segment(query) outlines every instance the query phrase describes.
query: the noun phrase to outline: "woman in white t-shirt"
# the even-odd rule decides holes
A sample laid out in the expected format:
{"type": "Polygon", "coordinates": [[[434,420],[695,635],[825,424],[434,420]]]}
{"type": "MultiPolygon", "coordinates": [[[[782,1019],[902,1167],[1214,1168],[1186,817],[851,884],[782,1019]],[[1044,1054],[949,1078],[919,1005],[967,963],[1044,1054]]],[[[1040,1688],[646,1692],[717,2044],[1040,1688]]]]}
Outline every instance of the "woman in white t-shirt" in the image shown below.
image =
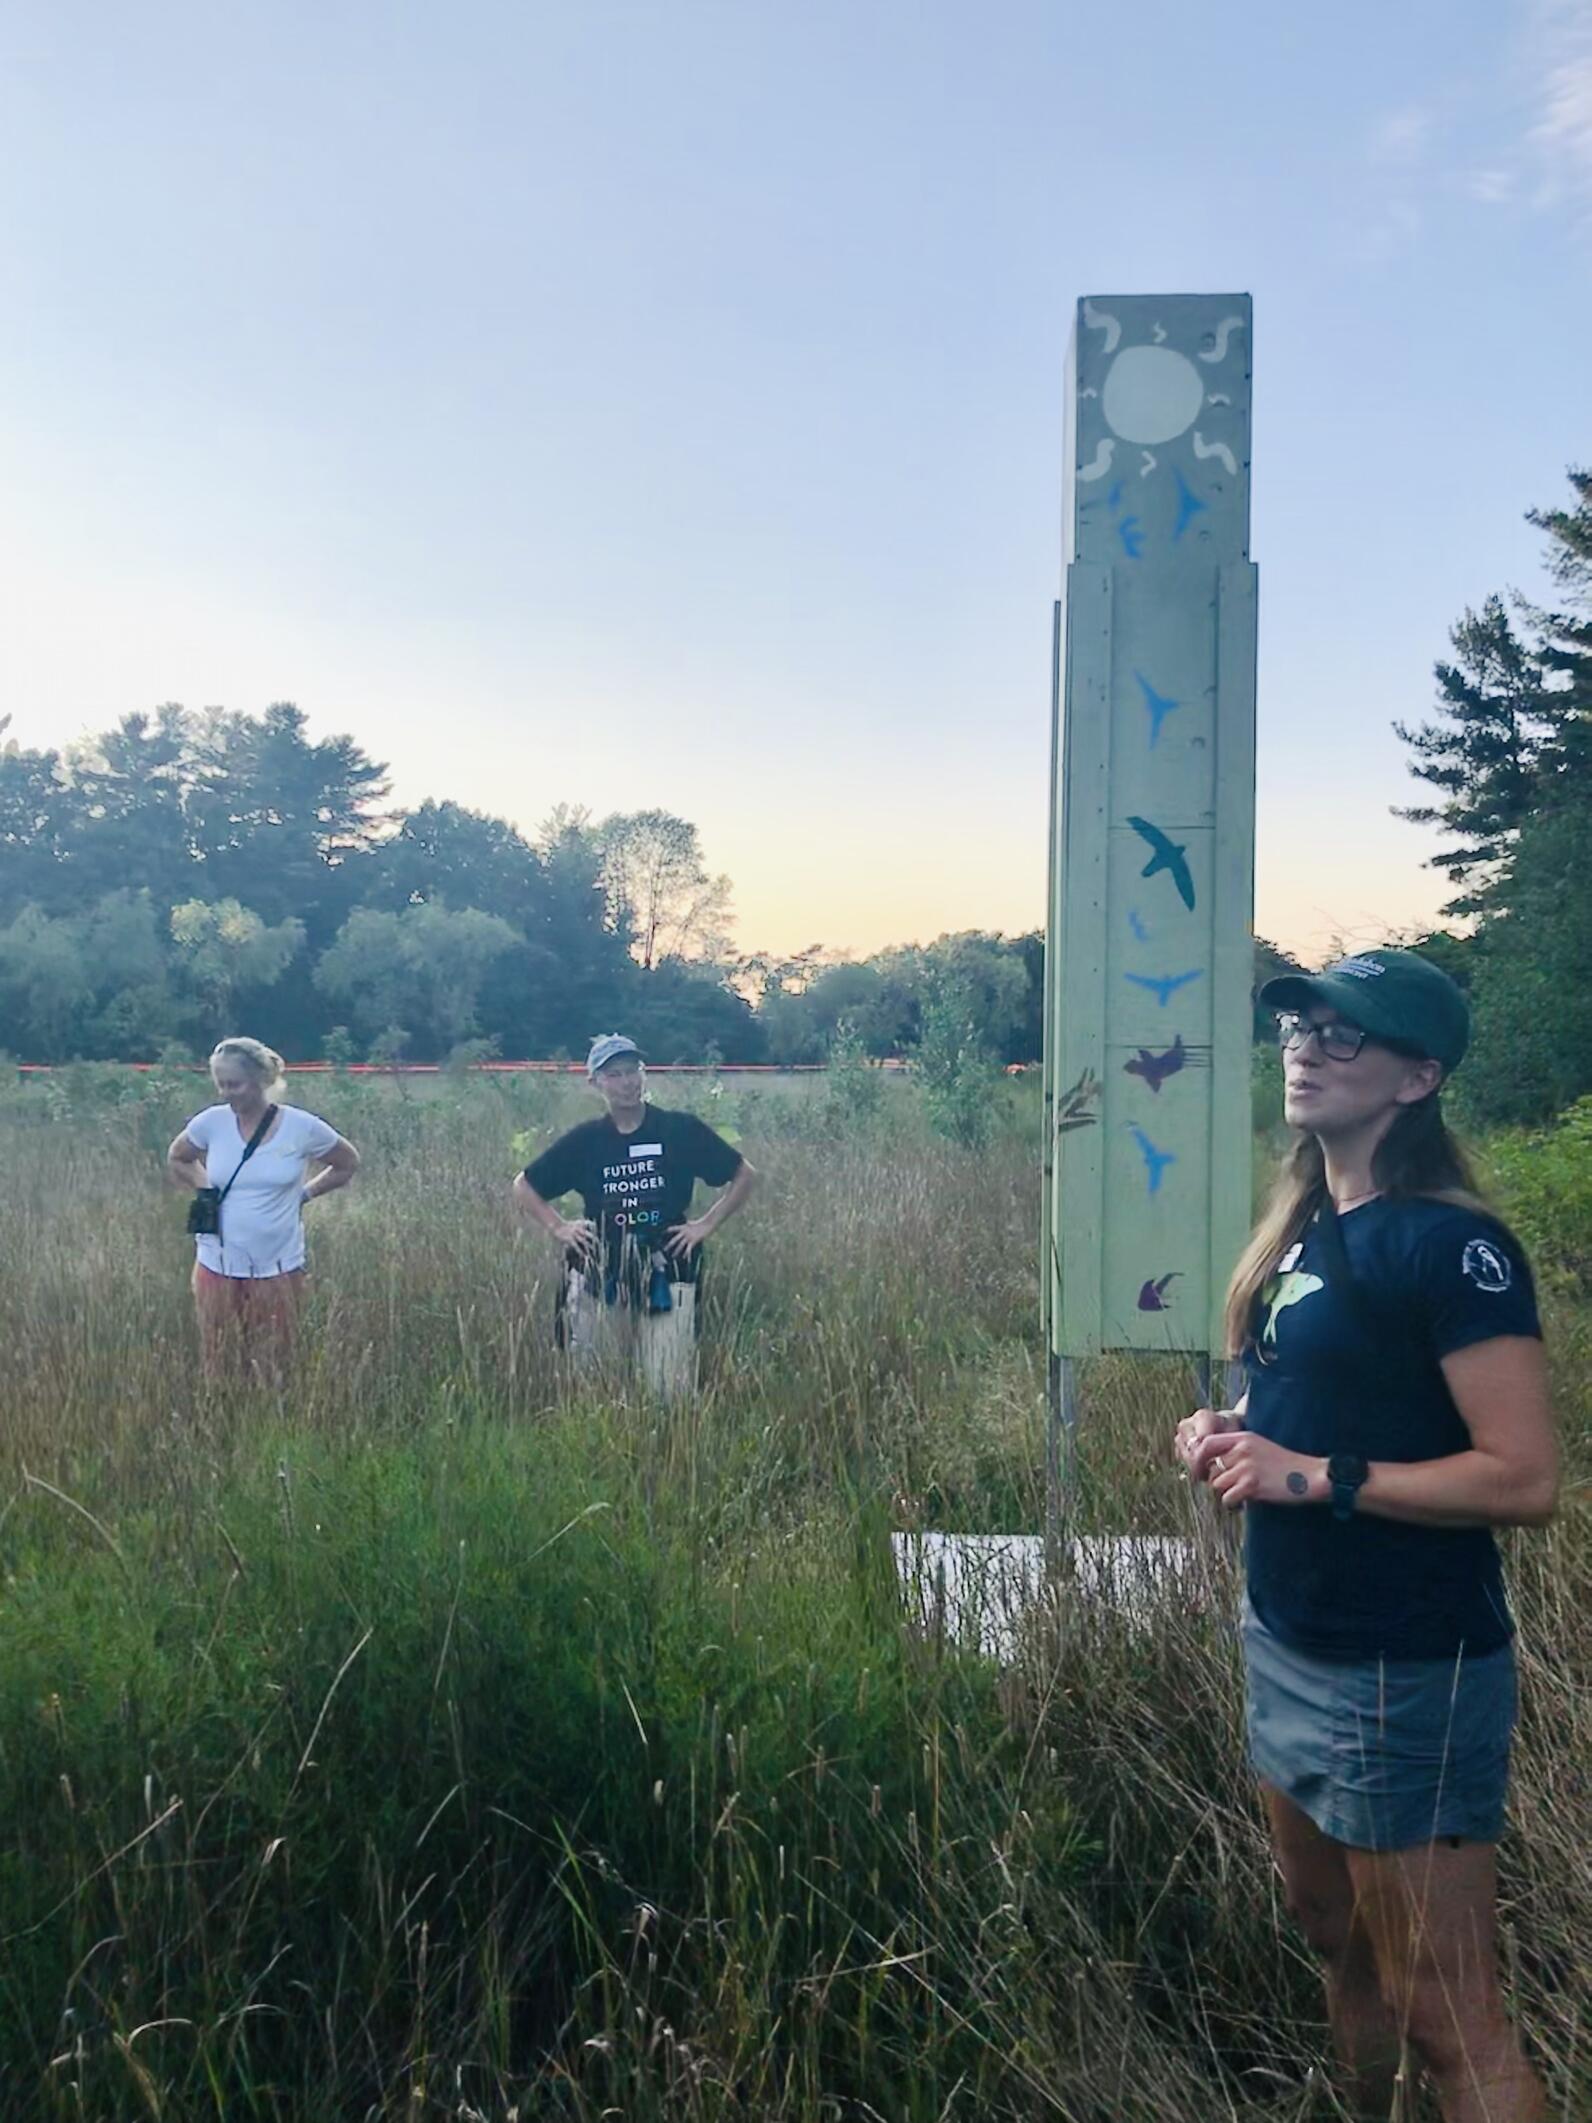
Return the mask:
{"type": "Polygon", "coordinates": [[[357,1152],[328,1123],[293,1105],[270,1106],[269,1094],[284,1072],[281,1057],[256,1039],[233,1036],[218,1043],[209,1064],[219,1102],[191,1119],[168,1151],[168,1173],[183,1190],[226,1189],[216,1234],[198,1235],[192,1281],[204,1367],[208,1377],[238,1369],[277,1379],[290,1351],[305,1275],[304,1204],[349,1184],[359,1163],[357,1152]],[[262,1121],[267,1122],[252,1153],[245,1153],[262,1121]],[[310,1165],[322,1168],[310,1179],[310,1165]]]}

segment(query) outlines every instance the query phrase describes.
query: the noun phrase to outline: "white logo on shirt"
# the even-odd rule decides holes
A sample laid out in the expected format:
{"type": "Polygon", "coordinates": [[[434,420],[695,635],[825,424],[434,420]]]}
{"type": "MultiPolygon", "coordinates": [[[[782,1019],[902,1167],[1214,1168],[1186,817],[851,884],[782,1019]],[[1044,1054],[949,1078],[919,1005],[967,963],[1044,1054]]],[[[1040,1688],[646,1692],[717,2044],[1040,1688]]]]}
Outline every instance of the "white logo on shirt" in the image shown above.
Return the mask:
{"type": "Polygon", "coordinates": [[[1507,1255],[1486,1239],[1474,1238],[1466,1244],[1462,1258],[1462,1271],[1479,1289],[1489,1294],[1501,1294],[1510,1288],[1512,1281],[1512,1265],[1507,1255]]]}
{"type": "Polygon", "coordinates": [[[629,1146],[628,1155],[632,1158],[662,1156],[664,1147],[659,1143],[634,1143],[629,1146]]]}

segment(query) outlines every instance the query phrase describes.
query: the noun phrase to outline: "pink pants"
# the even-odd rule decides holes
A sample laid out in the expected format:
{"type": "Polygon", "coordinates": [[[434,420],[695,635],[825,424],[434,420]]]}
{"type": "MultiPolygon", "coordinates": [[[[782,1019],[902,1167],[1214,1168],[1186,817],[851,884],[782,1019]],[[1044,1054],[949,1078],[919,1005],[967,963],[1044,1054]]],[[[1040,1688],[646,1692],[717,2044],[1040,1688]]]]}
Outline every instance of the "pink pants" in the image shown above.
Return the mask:
{"type": "Polygon", "coordinates": [[[196,1262],[192,1279],[204,1374],[209,1378],[249,1375],[279,1380],[291,1355],[306,1277],[302,1268],[268,1278],[224,1277],[196,1262]]]}

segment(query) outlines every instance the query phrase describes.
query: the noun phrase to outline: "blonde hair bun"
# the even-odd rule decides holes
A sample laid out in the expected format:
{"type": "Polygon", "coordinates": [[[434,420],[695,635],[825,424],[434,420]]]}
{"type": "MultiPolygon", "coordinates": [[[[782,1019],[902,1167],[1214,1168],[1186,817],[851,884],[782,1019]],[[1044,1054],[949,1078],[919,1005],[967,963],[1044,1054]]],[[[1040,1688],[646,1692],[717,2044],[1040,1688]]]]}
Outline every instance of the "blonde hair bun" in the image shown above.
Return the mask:
{"type": "Polygon", "coordinates": [[[228,1059],[240,1061],[256,1075],[263,1085],[271,1085],[282,1078],[285,1067],[283,1058],[274,1050],[257,1039],[245,1036],[230,1036],[219,1041],[209,1058],[212,1070],[218,1062],[228,1059]]]}

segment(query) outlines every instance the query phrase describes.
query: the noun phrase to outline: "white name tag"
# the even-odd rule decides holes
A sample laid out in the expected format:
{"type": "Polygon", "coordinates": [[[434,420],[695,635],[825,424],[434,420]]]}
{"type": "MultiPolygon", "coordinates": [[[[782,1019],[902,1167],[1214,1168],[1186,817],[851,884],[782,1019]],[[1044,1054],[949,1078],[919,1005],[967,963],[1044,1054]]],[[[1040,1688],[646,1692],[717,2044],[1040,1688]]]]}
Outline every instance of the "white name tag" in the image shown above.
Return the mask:
{"type": "Polygon", "coordinates": [[[633,1158],[658,1156],[662,1154],[662,1143],[637,1143],[629,1146],[629,1156],[633,1158]]]}

